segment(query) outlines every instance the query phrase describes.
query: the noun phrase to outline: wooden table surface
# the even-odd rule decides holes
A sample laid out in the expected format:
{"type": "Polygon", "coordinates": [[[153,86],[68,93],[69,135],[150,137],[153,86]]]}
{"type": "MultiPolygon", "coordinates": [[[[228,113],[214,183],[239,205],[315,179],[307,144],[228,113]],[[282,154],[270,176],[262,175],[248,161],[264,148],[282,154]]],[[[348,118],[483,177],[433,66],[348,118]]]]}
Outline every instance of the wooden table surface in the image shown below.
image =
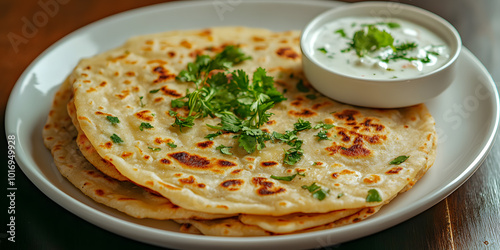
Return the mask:
{"type": "MultiPolygon", "coordinates": [[[[361,248],[380,249],[500,249],[500,144],[496,143],[483,164],[472,177],[448,197],[431,208],[407,221],[381,232],[359,239],[330,247],[337,249],[357,249],[361,248]]],[[[92,22],[120,12],[165,1],[157,0],[123,0],[119,1],[105,0],[48,0],[34,1],[0,0],[0,115],[4,121],[6,104],[11,90],[21,74],[32,61],[49,46],[71,32],[92,22]],[[34,30],[30,32],[28,37],[12,40],[12,33],[22,34],[26,20],[36,18],[40,11],[47,11],[50,17],[34,30]],[[45,10],[42,3],[53,3],[51,9],[45,10]]],[[[2,225],[0,232],[0,249],[102,249],[106,248],[121,249],[156,249],[156,247],[118,236],[95,226],[70,213],[45,196],[18,169],[16,178],[17,184],[20,188],[16,197],[16,243],[7,242],[8,204],[5,193],[1,195],[0,220],[2,225]]],[[[420,1],[399,1],[413,4],[439,14],[454,25],[462,36],[464,45],[473,52],[488,69],[496,82],[500,82],[500,1],[476,0],[446,0],[442,1],[422,0],[420,1]]],[[[5,192],[7,173],[7,143],[4,131],[0,136],[2,180],[0,189],[5,192]]],[[[5,131],[3,122],[0,128],[5,131]]]]}

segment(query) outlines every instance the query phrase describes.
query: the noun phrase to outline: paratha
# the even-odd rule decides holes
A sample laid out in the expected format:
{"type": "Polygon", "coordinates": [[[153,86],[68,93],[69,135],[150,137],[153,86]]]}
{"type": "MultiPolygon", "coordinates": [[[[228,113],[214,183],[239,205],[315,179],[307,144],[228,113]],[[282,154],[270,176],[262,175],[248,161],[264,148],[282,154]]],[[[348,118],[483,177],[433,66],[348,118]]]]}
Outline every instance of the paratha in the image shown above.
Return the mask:
{"type": "Polygon", "coordinates": [[[132,38],[120,47],[83,60],[77,65],[62,88],[63,98],[58,94],[44,133],[46,144],[52,151],[61,173],[87,194],[98,201],[134,216],[164,219],[180,219],[186,232],[220,235],[271,235],[329,228],[358,221],[372,214],[398,194],[411,188],[434,162],[436,151],[436,135],[433,118],[423,104],[401,109],[385,110],[356,107],[340,103],[322,96],[309,85],[301,70],[301,54],[299,48],[299,31],[276,32],[264,29],[241,27],[219,27],[200,30],[175,31],[132,38]],[[172,107],[171,102],[195,89],[195,84],[175,79],[199,55],[213,56],[228,46],[235,46],[252,58],[234,66],[231,70],[241,69],[250,76],[259,68],[265,69],[267,75],[273,77],[275,88],[288,99],[274,105],[270,120],[259,129],[268,133],[292,131],[299,118],[312,124],[329,124],[328,128],[311,128],[298,132],[297,136],[303,141],[303,156],[296,164],[284,164],[284,153],[290,146],[270,140],[265,143],[265,147],[250,154],[239,146],[232,133],[223,133],[212,140],[206,138],[222,122],[218,116],[195,119],[193,128],[180,129],[171,125],[176,121],[172,111],[185,115],[189,112],[186,108],[172,107]],[[93,188],[86,190],[89,170],[99,175],[100,182],[93,183],[93,188]],[[320,200],[307,188],[316,185],[326,192],[320,200]],[[137,213],[135,207],[142,208],[152,198],[160,201],[137,213]],[[182,216],[173,216],[169,209],[162,210],[165,206],[182,210],[182,216]],[[116,205],[125,200],[129,189],[138,192],[131,195],[133,201],[116,205]],[[233,231],[215,229],[234,221],[233,231]],[[407,156],[406,160],[398,165],[390,164],[398,156],[407,156]],[[381,199],[374,201],[366,198],[374,190],[381,199]],[[283,181],[271,176],[293,176],[293,180],[283,181]],[[230,148],[231,155],[221,153],[220,145],[230,148]],[[73,117],[74,126],[66,110],[66,104],[73,117]],[[117,117],[120,123],[112,122],[107,117],[117,117]],[[214,221],[204,221],[204,219],[227,218],[214,221]],[[323,132],[323,140],[318,139],[318,132],[323,132]],[[114,135],[119,136],[120,142],[112,140],[114,135]],[[103,199],[98,190],[106,190],[103,199]],[[74,89],[70,94],[66,86],[74,89]],[[105,172],[100,172],[92,164],[105,172]]]}
{"type": "Polygon", "coordinates": [[[154,194],[130,182],[119,181],[104,174],[87,161],[87,160],[81,153],[76,143],[76,139],[78,134],[67,111],[66,106],[72,96],[71,84],[67,79],[55,95],[54,101],[45,126],[43,130],[44,144],[51,150],[56,166],[62,175],[89,197],[100,203],[104,204],[137,218],[172,219],[212,219],[228,217],[228,214],[210,214],[187,210],[171,203],[168,199],[154,194]]]}

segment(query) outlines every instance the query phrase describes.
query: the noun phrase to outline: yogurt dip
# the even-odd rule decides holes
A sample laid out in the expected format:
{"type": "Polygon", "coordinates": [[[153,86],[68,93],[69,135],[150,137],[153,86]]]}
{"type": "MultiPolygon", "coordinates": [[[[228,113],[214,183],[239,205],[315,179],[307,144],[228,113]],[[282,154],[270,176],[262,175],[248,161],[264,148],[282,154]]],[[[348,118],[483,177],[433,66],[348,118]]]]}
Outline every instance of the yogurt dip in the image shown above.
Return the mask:
{"type": "Polygon", "coordinates": [[[311,46],[313,46],[311,56],[323,66],[342,74],[360,78],[381,79],[402,79],[411,78],[428,73],[437,69],[446,63],[450,56],[449,46],[438,36],[429,30],[412,22],[397,18],[384,19],[373,17],[344,17],[328,23],[319,28],[312,36],[311,46]]]}

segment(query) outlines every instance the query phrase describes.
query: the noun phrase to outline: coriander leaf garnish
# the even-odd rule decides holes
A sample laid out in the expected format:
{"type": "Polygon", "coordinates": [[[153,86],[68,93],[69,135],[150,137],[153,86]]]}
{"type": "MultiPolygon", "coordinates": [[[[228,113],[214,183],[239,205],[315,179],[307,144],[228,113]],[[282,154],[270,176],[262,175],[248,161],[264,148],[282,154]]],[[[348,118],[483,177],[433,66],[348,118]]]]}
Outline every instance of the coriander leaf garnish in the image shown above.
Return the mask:
{"type": "Polygon", "coordinates": [[[143,131],[145,129],[149,129],[154,128],[150,123],[142,122],[139,127],[140,131],[143,131]]]}
{"type": "Polygon", "coordinates": [[[301,92],[305,93],[310,91],[308,87],[305,86],[302,79],[300,79],[296,85],[297,90],[299,90],[301,92]]]}
{"type": "Polygon", "coordinates": [[[406,161],[410,156],[400,155],[402,156],[399,156],[392,160],[389,164],[394,165],[398,165],[406,161]]]}
{"type": "Polygon", "coordinates": [[[174,108],[181,108],[185,106],[187,106],[187,102],[183,100],[186,98],[184,97],[180,97],[182,98],[175,99],[171,101],[171,106],[174,108]]]}
{"type": "Polygon", "coordinates": [[[313,197],[321,201],[322,200],[326,198],[329,192],[329,190],[325,190],[321,189],[317,191],[312,194],[313,197]]]}
{"type": "Polygon", "coordinates": [[[259,68],[252,74],[252,81],[245,71],[241,70],[227,71],[231,66],[251,58],[243,53],[238,47],[228,46],[213,58],[206,56],[198,56],[194,63],[190,63],[187,68],[178,75],[177,80],[194,82],[196,86],[195,90],[190,91],[186,95],[171,102],[173,108],[189,107],[189,112],[186,117],[182,117],[172,111],[171,115],[176,117],[173,125],[181,128],[194,126],[194,119],[208,116],[221,118],[221,126],[212,128],[221,130],[205,137],[211,140],[225,131],[235,133],[235,137],[238,141],[238,145],[250,153],[265,147],[265,141],[270,140],[271,136],[258,128],[268,121],[272,113],[268,112],[274,105],[286,99],[275,87],[273,77],[268,76],[265,69],[259,68]],[[208,74],[218,69],[217,74],[208,74]]]}
{"type": "Polygon", "coordinates": [[[106,116],[107,120],[113,125],[114,125],[120,122],[118,117],[108,116],[106,116]]]}
{"type": "Polygon", "coordinates": [[[388,22],[386,23],[376,23],[379,24],[386,24],[389,28],[393,29],[394,28],[400,28],[401,26],[400,24],[393,22],[388,22]]]}
{"type": "Polygon", "coordinates": [[[176,144],[172,142],[168,142],[167,145],[172,148],[176,148],[178,146],[176,144]]]}
{"type": "Polygon", "coordinates": [[[142,109],[145,105],[143,102],[143,100],[144,96],[141,96],[139,97],[140,101],[140,106],[142,109]]]}
{"type": "Polygon", "coordinates": [[[382,200],[381,196],[380,195],[376,189],[370,189],[369,191],[368,189],[368,194],[366,198],[366,201],[369,202],[381,202],[382,200]]]}
{"type": "Polygon", "coordinates": [[[319,48],[317,50],[324,54],[327,54],[329,52],[323,47],[319,48]]]}
{"type": "Polygon", "coordinates": [[[330,140],[332,139],[328,138],[327,131],[323,130],[321,131],[317,134],[316,133],[316,137],[318,137],[318,141],[325,140],[330,140]]]}
{"type": "Polygon", "coordinates": [[[379,29],[372,25],[368,25],[366,33],[364,28],[356,32],[352,40],[352,47],[356,50],[356,54],[360,57],[364,57],[367,53],[372,52],[385,47],[389,46],[393,47],[394,38],[387,32],[383,30],[379,30],[379,29]]]}
{"type": "Polygon", "coordinates": [[[273,179],[287,181],[292,181],[297,175],[301,176],[305,176],[305,173],[303,173],[296,171],[298,172],[290,176],[277,176],[271,175],[272,180],[273,179]]]}
{"type": "Polygon", "coordinates": [[[160,90],[161,89],[157,89],[149,91],[149,93],[153,94],[159,92],[160,90]]]}
{"type": "Polygon", "coordinates": [[[216,133],[212,133],[205,136],[204,138],[211,140],[212,140],[216,137],[224,133],[221,132],[223,131],[217,131],[216,133]]]}
{"type": "Polygon", "coordinates": [[[273,179],[285,181],[292,181],[297,175],[298,174],[294,174],[290,176],[277,176],[271,175],[272,180],[273,179]]]}
{"type": "Polygon", "coordinates": [[[401,44],[400,44],[396,46],[395,45],[395,50],[398,51],[406,51],[411,50],[417,48],[418,45],[414,42],[406,42],[401,44]]]}
{"type": "Polygon", "coordinates": [[[324,199],[328,196],[329,190],[325,190],[323,189],[314,182],[310,186],[304,185],[302,187],[303,189],[307,189],[311,194],[312,192],[312,196],[320,201],[324,199]]]}
{"type": "Polygon", "coordinates": [[[313,127],[314,129],[318,129],[322,128],[327,129],[327,130],[332,128],[336,126],[332,124],[327,124],[322,121],[321,120],[318,124],[313,127]]]}
{"type": "Polygon", "coordinates": [[[309,186],[305,185],[302,186],[303,189],[307,189],[308,191],[312,193],[312,192],[316,191],[316,190],[321,188],[322,187],[318,186],[315,182],[313,183],[309,186]]]}
{"type": "Polygon", "coordinates": [[[343,29],[339,29],[334,32],[335,33],[336,33],[340,35],[341,37],[346,38],[347,38],[347,36],[344,30],[343,29]]]}
{"type": "Polygon", "coordinates": [[[190,128],[194,126],[194,119],[197,117],[193,116],[183,117],[179,116],[177,112],[170,110],[168,114],[175,117],[175,120],[172,126],[178,126],[181,132],[183,127],[188,127],[190,128]]]}
{"type": "Polygon", "coordinates": [[[344,193],[339,193],[337,196],[337,198],[342,198],[340,197],[344,196],[344,193]]]}
{"type": "Polygon", "coordinates": [[[232,154],[229,150],[231,147],[232,149],[232,147],[221,145],[220,145],[216,147],[217,150],[221,150],[219,151],[223,154],[229,155],[233,155],[232,154]]]}
{"type": "Polygon", "coordinates": [[[157,148],[149,147],[147,148],[153,151],[160,151],[161,149],[162,148],[157,148]]]}
{"type": "Polygon", "coordinates": [[[299,121],[294,124],[294,130],[296,131],[300,131],[313,128],[312,127],[311,124],[309,121],[302,120],[300,117],[298,120],[299,121]]]}
{"type": "Polygon", "coordinates": [[[110,135],[110,139],[115,143],[122,143],[123,141],[118,135],[114,134],[111,136],[110,135]]]}
{"type": "Polygon", "coordinates": [[[293,165],[297,163],[301,158],[303,154],[303,150],[299,147],[293,147],[286,151],[285,152],[284,163],[289,165],[293,165]]]}

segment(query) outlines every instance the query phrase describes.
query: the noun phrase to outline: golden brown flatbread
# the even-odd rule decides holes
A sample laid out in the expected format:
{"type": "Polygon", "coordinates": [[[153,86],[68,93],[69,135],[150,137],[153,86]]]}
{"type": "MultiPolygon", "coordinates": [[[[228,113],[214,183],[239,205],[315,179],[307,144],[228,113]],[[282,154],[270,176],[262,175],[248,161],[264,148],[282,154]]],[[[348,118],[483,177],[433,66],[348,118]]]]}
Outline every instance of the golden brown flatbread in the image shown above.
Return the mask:
{"type": "Polygon", "coordinates": [[[240,27],[220,27],[201,30],[175,31],[132,38],[120,47],[81,61],[58,92],[44,132],[44,139],[61,173],[86,194],[97,201],[139,218],[175,219],[182,224],[181,230],[189,233],[233,236],[270,235],[294,233],[331,228],[359,221],[373,214],[398,194],[411,188],[434,162],[436,151],[436,135],[433,118],[423,104],[401,109],[382,110],[356,107],[337,102],[323,96],[311,87],[302,73],[298,31],[275,32],[263,29],[240,27]],[[244,71],[250,76],[259,68],[264,68],[274,80],[274,85],[287,99],[274,105],[270,110],[273,114],[261,130],[270,134],[291,131],[299,120],[310,122],[314,126],[318,124],[330,124],[327,128],[309,128],[296,133],[302,142],[303,156],[296,164],[284,163],[284,152],[290,147],[286,144],[271,140],[265,141],[265,148],[249,153],[239,146],[232,133],[223,133],[211,140],[205,137],[215,132],[221,121],[219,117],[208,117],[196,119],[192,128],[181,129],[172,125],[175,120],[174,111],[185,116],[189,109],[172,107],[171,102],[184,96],[195,88],[195,83],[176,81],[178,74],[200,55],[214,56],[228,46],[236,46],[252,58],[232,67],[244,71]],[[325,191],[321,200],[307,188],[315,185],[325,191]],[[390,162],[400,156],[410,156],[403,162],[396,165],[390,162]],[[366,198],[375,191],[381,198],[374,201],[366,198]],[[293,180],[280,180],[273,177],[295,175],[293,180]],[[221,145],[230,147],[230,155],[219,150],[221,145]],[[119,122],[111,122],[108,117],[117,117],[119,122]],[[323,132],[323,140],[319,140],[318,132],[323,132]],[[118,136],[121,141],[115,141],[112,136],[118,136]]]}

